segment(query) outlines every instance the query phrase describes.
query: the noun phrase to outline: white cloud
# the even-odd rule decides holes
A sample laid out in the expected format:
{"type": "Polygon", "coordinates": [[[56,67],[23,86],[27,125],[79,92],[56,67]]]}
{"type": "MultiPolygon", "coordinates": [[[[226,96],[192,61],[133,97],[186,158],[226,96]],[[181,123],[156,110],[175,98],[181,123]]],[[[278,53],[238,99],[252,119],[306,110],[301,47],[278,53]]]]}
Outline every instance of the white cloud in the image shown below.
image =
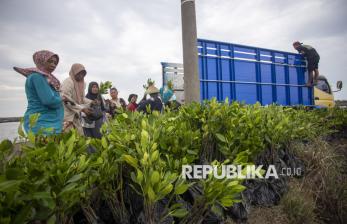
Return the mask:
{"type": "MultiPolygon", "coordinates": [[[[126,99],[128,95],[133,92],[142,95],[143,91],[142,86],[148,78],[153,78],[160,87],[161,83],[161,61],[182,62],[180,0],[124,1],[107,0],[101,1],[45,1],[41,0],[23,1],[0,1],[0,83],[4,94],[0,95],[0,100],[8,105],[0,113],[0,117],[9,114],[16,116],[23,114],[26,106],[25,92],[18,87],[24,86],[25,78],[13,71],[12,66],[33,66],[32,55],[36,50],[49,49],[59,54],[60,61],[56,71],[57,77],[61,80],[65,79],[72,64],[76,62],[84,64],[88,72],[86,81],[112,81],[119,90],[122,97],[126,99]],[[14,99],[12,103],[7,99],[14,99]]],[[[287,1],[267,0],[255,1],[233,0],[196,0],[198,37],[288,51],[293,51],[291,44],[294,40],[301,40],[315,47],[321,55],[320,69],[332,83],[342,79],[347,85],[347,79],[345,74],[347,62],[346,49],[347,28],[345,24],[347,5],[344,0],[323,0],[287,1]]],[[[347,99],[346,89],[335,95],[341,99],[347,99]]]]}
{"type": "Polygon", "coordinates": [[[24,90],[24,86],[14,86],[4,85],[0,85],[0,89],[7,91],[5,90],[15,91],[19,90],[23,91],[24,90]]]}

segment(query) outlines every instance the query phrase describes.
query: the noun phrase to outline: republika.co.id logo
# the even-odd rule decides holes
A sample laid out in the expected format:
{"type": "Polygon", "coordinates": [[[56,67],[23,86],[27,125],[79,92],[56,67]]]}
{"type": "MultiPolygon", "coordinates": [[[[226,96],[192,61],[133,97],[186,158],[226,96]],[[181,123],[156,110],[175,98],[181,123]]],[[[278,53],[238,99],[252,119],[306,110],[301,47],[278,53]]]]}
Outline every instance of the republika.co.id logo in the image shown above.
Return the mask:
{"type": "Polygon", "coordinates": [[[267,169],[265,170],[262,165],[257,166],[253,165],[223,165],[219,166],[207,165],[182,165],[182,177],[185,179],[205,179],[212,174],[214,178],[218,179],[222,179],[226,178],[231,179],[255,179],[257,178],[262,179],[266,179],[273,178],[277,179],[281,176],[285,175],[287,176],[291,176],[295,175],[300,176],[301,174],[301,169],[299,168],[293,170],[290,168],[283,168],[280,172],[276,169],[275,165],[269,165],[267,169]]]}

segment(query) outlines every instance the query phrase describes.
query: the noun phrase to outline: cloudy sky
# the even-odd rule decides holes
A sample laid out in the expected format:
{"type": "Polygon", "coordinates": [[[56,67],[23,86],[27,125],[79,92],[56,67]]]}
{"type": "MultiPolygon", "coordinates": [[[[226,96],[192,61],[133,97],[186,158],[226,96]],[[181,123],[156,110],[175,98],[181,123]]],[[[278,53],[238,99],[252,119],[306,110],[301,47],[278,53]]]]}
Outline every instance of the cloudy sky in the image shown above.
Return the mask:
{"type": "MultiPolygon", "coordinates": [[[[148,78],[154,79],[157,84],[161,84],[161,61],[182,62],[180,0],[102,0],[98,1],[88,0],[0,0],[0,88],[2,92],[0,96],[0,116],[22,116],[27,105],[24,90],[25,78],[12,70],[12,66],[33,67],[32,54],[39,49],[48,49],[60,55],[60,61],[55,74],[61,80],[65,79],[72,64],[78,62],[84,64],[88,72],[86,81],[111,81],[119,90],[120,96],[126,98],[132,92],[142,95],[143,91],[142,86],[148,78]]],[[[347,99],[347,0],[196,0],[198,38],[203,38],[294,52],[290,44],[296,39],[315,47],[321,56],[320,69],[321,73],[327,76],[334,88],[337,80],[345,81],[345,89],[335,95],[339,99],[347,99]]]]}

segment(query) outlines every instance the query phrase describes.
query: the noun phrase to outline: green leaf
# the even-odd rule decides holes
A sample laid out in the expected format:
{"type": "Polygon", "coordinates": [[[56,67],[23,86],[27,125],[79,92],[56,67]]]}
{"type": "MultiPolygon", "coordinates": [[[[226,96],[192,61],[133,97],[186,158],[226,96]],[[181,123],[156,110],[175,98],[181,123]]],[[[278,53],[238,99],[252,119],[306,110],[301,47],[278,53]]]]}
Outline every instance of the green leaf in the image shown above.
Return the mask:
{"type": "Polygon", "coordinates": [[[132,181],[135,183],[137,182],[137,177],[136,177],[134,172],[131,172],[130,176],[132,181]]]}
{"type": "Polygon", "coordinates": [[[11,192],[16,191],[18,187],[22,181],[20,180],[9,180],[7,181],[1,182],[0,185],[0,192],[11,192]]]}
{"type": "Polygon", "coordinates": [[[99,91],[100,94],[107,94],[108,92],[108,88],[109,90],[112,86],[112,82],[108,81],[104,82],[106,83],[101,82],[99,86],[100,86],[99,91]]]}
{"type": "Polygon", "coordinates": [[[59,194],[60,195],[61,195],[72,190],[78,186],[78,184],[76,183],[69,183],[69,184],[65,186],[59,194]]]}
{"type": "Polygon", "coordinates": [[[50,209],[54,209],[55,207],[55,202],[53,198],[50,193],[51,192],[37,192],[33,194],[33,199],[42,200],[44,205],[45,205],[50,209]]]}
{"type": "Polygon", "coordinates": [[[97,162],[96,160],[96,164],[103,164],[104,162],[102,157],[98,157],[97,162]]]}
{"type": "Polygon", "coordinates": [[[222,142],[227,143],[227,141],[225,137],[223,137],[225,136],[219,133],[214,134],[216,135],[217,139],[218,139],[222,142]]]}
{"type": "Polygon", "coordinates": [[[39,113],[34,113],[36,114],[31,114],[29,117],[29,128],[31,129],[36,125],[40,115],[39,113]]]}
{"type": "Polygon", "coordinates": [[[173,185],[171,184],[166,185],[165,187],[160,193],[165,196],[165,195],[169,194],[172,190],[173,189],[173,185]]]}
{"type": "Polygon", "coordinates": [[[75,175],[68,180],[67,183],[71,183],[76,182],[82,178],[83,176],[83,174],[77,174],[75,175]]]}
{"type": "Polygon", "coordinates": [[[5,140],[3,140],[0,145],[0,151],[6,151],[12,149],[13,145],[11,141],[7,139],[5,140]]]}
{"type": "Polygon", "coordinates": [[[33,132],[31,131],[29,131],[28,136],[27,136],[29,140],[32,144],[35,144],[35,136],[33,132]]]}
{"type": "Polygon", "coordinates": [[[151,181],[152,185],[154,185],[158,183],[160,179],[160,175],[158,171],[153,171],[152,175],[151,176],[151,181]]]}
{"type": "Polygon", "coordinates": [[[241,185],[237,185],[233,186],[233,187],[230,192],[231,193],[239,193],[245,190],[247,188],[245,186],[241,185]]]}
{"type": "Polygon", "coordinates": [[[137,170],[137,173],[136,180],[138,184],[141,184],[143,180],[143,175],[142,170],[141,172],[138,168],[137,170]]]}
{"type": "Polygon", "coordinates": [[[147,126],[146,121],[143,119],[142,118],[141,125],[142,129],[144,129],[145,130],[147,126]]]}
{"type": "Polygon", "coordinates": [[[138,168],[138,163],[137,159],[136,159],[130,155],[123,155],[122,157],[125,162],[126,162],[130,165],[135,168],[138,168]]]}
{"type": "Polygon", "coordinates": [[[182,184],[178,186],[175,188],[175,194],[179,195],[184,193],[188,190],[189,186],[188,184],[182,184]]]}
{"type": "Polygon", "coordinates": [[[175,209],[180,208],[184,206],[182,203],[177,203],[173,204],[170,208],[171,211],[175,209]]]}
{"type": "Polygon", "coordinates": [[[147,147],[149,139],[149,135],[147,131],[143,129],[141,132],[141,143],[142,147],[147,147]]]}
{"type": "Polygon", "coordinates": [[[43,199],[52,198],[50,194],[50,192],[36,192],[32,195],[34,199],[43,199]]]}
{"type": "Polygon", "coordinates": [[[159,152],[160,151],[156,150],[152,153],[151,157],[151,161],[152,163],[156,161],[159,157],[159,152]]]}
{"type": "Polygon", "coordinates": [[[198,152],[193,150],[188,149],[187,152],[189,154],[194,155],[198,155],[198,152]]]}
{"type": "Polygon", "coordinates": [[[101,144],[102,142],[102,146],[105,150],[106,149],[108,148],[108,144],[106,138],[104,137],[102,137],[101,144]]]}
{"type": "Polygon", "coordinates": [[[150,201],[153,202],[155,201],[156,197],[156,196],[151,186],[149,186],[147,190],[147,194],[150,201]]]}
{"type": "Polygon", "coordinates": [[[220,201],[221,204],[225,207],[229,207],[233,205],[234,203],[233,199],[232,199],[229,197],[223,197],[220,201]]]}
{"type": "Polygon", "coordinates": [[[66,142],[66,146],[70,147],[68,146],[73,145],[76,139],[75,133],[73,131],[70,137],[66,142]]]}
{"type": "Polygon", "coordinates": [[[238,183],[238,181],[232,181],[228,183],[227,187],[231,187],[237,185],[238,183]]]}
{"type": "Polygon", "coordinates": [[[185,217],[188,213],[188,211],[186,209],[182,208],[181,209],[177,209],[173,211],[169,214],[171,214],[171,216],[179,218],[181,218],[185,217]]]}
{"type": "Polygon", "coordinates": [[[24,177],[24,172],[22,168],[7,168],[6,173],[6,179],[9,180],[19,180],[24,177]]]}
{"type": "Polygon", "coordinates": [[[83,169],[86,164],[86,157],[84,154],[80,156],[79,159],[79,168],[82,169],[83,169]]]}

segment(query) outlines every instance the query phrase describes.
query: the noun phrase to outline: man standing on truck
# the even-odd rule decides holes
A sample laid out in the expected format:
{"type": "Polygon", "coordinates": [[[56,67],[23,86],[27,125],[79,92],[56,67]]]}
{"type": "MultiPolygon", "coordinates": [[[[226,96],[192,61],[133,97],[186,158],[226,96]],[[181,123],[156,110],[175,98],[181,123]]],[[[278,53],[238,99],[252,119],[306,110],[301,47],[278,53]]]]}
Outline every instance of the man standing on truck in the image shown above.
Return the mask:
{"type": "Polygon", "coordinates": [[[309,86],[315,85],[317,81],[318,75],[319,77],[318,65],[320,58],[319,54],[317,52],[313,47],[309,45],[305,45],[302,43],[298,41],[293,42],[293,46],[299,53],[303,55],[303,56],[307,61],[307,70],[308,68],[309,77],[308,81],[306,85],[309,86]]]}

